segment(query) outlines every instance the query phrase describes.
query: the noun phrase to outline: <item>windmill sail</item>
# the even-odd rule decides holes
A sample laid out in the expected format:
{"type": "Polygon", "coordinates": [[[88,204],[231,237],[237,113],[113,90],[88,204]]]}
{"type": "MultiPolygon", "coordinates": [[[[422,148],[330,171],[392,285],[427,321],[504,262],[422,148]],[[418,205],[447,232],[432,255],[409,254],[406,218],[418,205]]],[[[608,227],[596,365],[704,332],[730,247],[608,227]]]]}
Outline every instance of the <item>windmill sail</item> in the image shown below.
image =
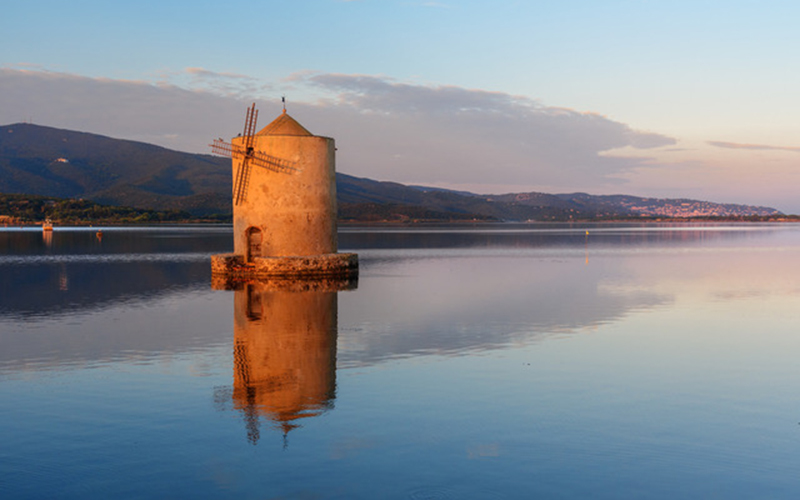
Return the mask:
{"type": "Polygon", "coordinates": [[[294,162],[272,156],[262,152],[254,150],[255,132],[258,112],[254,104],[247,110],[243,135],[243,144],[231,144],[220,138],[213,141],[211,145],[212,153],[233,158],[238,164],[233,184],[233,198],[236,205],[243,203],[246,199],[248,188],[251,166],[253,165],[277,172],[288,172],[297,171],[294,162]]]}
{"type": "Polygon", "coordinates": [[[238,205],[245,201],[247,192],[247,186],[249,179],[249,173],[251,156],[253,151],[253,144],[255,137],[255,129],[258,112],[255,108],[255,102],[251,107],[247,110],[243,134],[244,142],[244,149],[241,161],[234,181],[233,190],[234,203],[238,205]]]}

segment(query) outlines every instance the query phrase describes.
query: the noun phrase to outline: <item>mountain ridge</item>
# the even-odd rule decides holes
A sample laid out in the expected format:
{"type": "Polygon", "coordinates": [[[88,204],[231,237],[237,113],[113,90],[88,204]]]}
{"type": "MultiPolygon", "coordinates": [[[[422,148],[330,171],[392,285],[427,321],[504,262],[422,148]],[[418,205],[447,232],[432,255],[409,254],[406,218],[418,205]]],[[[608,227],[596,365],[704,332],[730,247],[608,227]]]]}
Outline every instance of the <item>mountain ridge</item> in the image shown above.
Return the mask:
{"type": "MultiPolygon", "coordinates": [[[[157,210],[182,210],[198,216],[232,213],[230,159],[211,155],[181,152],[146,143],[26,123],[0,126],[0,192],[88,199],[99,203],[157,210]]],[[[770,207],[716,203],[698,200],[645,198],[627,195],[551,194],[530,192],[487,195],[363,178],[337,172],[337,193],[342,219],[349,220],[424,219],[525,221],[530,220],[564,220],[586,218],[625,217],[782,216],[782,212],[770,207]]]]}

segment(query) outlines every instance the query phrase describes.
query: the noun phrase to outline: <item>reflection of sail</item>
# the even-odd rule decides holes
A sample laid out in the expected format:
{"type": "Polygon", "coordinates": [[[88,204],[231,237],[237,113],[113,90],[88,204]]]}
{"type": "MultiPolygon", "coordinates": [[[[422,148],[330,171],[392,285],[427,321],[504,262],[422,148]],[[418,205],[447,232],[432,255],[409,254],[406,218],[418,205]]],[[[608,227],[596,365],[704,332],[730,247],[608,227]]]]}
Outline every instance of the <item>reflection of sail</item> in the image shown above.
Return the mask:
{"type": "Polygon", "coordinates": [[[249,440],[255,444],[260,436],[259,419],[266,418],[286,433],[299,426],[298,419],[316,416],[333,407],[335,383],[337,322],[337,290],[342,286],[330,286],[330,282],[302,282],[255,282],[240,286],[234,296],[234,363],[233,406],[244,414],[249,440]]]}

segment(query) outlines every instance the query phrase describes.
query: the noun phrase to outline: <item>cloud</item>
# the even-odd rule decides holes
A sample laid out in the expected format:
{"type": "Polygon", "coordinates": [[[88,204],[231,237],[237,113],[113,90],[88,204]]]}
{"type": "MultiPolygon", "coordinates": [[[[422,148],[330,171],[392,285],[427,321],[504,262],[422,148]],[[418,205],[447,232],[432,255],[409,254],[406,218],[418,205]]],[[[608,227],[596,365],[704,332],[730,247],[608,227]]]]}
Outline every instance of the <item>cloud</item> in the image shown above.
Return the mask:
{"type": "Polygon", "coordinates": [[[799,152],[800,148],[716,141],[704,142],[681,141],[652,131],[642,131],[599,114],[546,105],[528,97],[448,85],[414,84],[376,75],[348,75],[304,71],[276,81],[263,82],[245,75],[212,71],[205,68],[188,68],[144,82],[88,77],[16,65],[0,69],[0,125],[31,120],[37,124],[147,142],[182,151],[209,152],[208,143],[216,137],[230,138],[242,131],[245,110],[254,100],[260,110],[260,128],[281,113],[281,94],[286,94],[288,112],[313,133],[336,138],[338,171],[368,178],[493,193],[584,191],[599,194],[623,193],[644,196],[679,197],[774,206],[788,213],[800,213],[793,189],[800,175],[788,152],[799,152]],[[744,150],[774,152],[755,169],[749,155],[726,154],[744,150]]]}
{"type": "Polygon", "coordinates": [[[760,150],[777,151],[781,151],[800,152],[800,147],[775,146],[767,145],[753,144],[718,141],[707,141],[708,144],[716,147],[730,149],[760,150]]]}
{"type": "Polygon", "coordinates": [[[254,96],[271,95],[269,102],[258,102],[262,119],[280,114],[279,88],[289,85],[301,95],[315,95],[317,100],[289,100],[289,112],[315,134],[335,137],[338,146],[337,167],[342,172],[378,179],[452,187],[467,186],[484,192],[518,190],[564,191],[601,189],[627,182],[624,175],[652,166],[649,157],[635,154],[674,145],[676,140],[661,134],[639,131],[603,116],[560,107],[550,107],[527,97],[461,87],[409,84],[386,77],[305,72],[294,74],[284,81],[264,83],[244,75],[217,72],[202,68],[187,68],[153,83],[90,78],[73,74],[0,68],[0,123],[5,124],[33,119],[35,123],[143,141],[185,151],[206,152],[210,138],[235,136],[241,130],[245,109],[254,96]],[[626,155],[614,153],[622,148],[626,155]]]}
{"type": "Polygon", "coordinates": [[[216,79],[244,79],[251,80],[252,78],[245,75],[238,74],[232,73],[220,72],[216,72],[202,68],[196,67],[189,67],[184,70],[185,73],[193,75],[200,77],[204,77],[216,79]]]}
{"type": "Polygon", "coordinates": [[[261,95],[273,91],[273,87],[256,78],[246,75],[227,72],[218,72],[198,67],[189,67],[180,71],[166,72],[159,75],[159,84],[164,85],[173,85],[190,90],[204,91],[223,96],[235,98],[248,99],[255,95],[261,95]]]}
{"type": "Polygon", "coordinates": [[[316,133],[335,136],[340,147],[340,164],[347,165],[346,171],[389,180],[446,184],[497,186],[518,186],[522,188],[555,186],[570,190],[619,183],[621,174],[648,165],[649,159],[632,156],[620,157],[613,154],[614,150],[628,147],[643,150],[675,145],[676,140],[660,134],[638,131],[595,113],[585,113],[566,108],[545,106],[530,98],[502,93],[451,86],[414,85],[379,76],[305,73],[295,76],[295,82],[302,81],[328,95],[306,111],[319,123],[316,133]]]}

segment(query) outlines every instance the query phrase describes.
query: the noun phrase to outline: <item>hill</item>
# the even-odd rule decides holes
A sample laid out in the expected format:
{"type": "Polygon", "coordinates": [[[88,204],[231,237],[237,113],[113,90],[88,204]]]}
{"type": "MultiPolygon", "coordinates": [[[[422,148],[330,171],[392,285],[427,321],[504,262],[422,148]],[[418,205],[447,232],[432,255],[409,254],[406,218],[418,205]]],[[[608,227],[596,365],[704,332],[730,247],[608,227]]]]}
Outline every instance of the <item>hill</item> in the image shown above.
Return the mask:
{"type": "MultiPolygon", "coordinates": [[[[231,213],[231,179],[229,159],[210,155],[179,152],[145,143],[111,138],[99,135],[22,123],[0,127],[0,193],[14,193],[66,198],[81,198],[108,205],[125,206],[148,210],[182,211],[198,217],[231,213]]],[[[655,199],[620,195],[598,196],[581,193],[563,194],[523,193],[484,195],[359,178],[339,173],[336,177],[341,219],[357,221],[384,220],[559,220],[618,217],[710,217],[775,216],[781,214],[773,208],[711,203],[707,201],[655,199]]]]}
{"type": "Polygon", "coordinates": [[[516,193],[497,195],[483,195],[416,186],[407,186],[392,182],[383,182],[340,174],[337,178],[337,187],[340,204],[340,216],[346,220],[360,209],[368,215],[374,206],[387,204],[400,214],[394,219],[417,218],[406,207],[420,207],[453,219],[503,220],[509,221],[632,218],[774,217],[784,215],[775,208],[735,204],[722,204],[699,200],[647,198],[624,195],[591,195],[583,193],[560,194],[530,193],[516,193]]]}
{"type": "Polygon", "coordinates": [[[145,209],[186,211],[198,215],[230,212],[230,159],[179,152],[140,142],[115,139],[97,135],[29,124],[16,124],[0,127],[0,192],[31,194],[64,198],[85,198],[103,204],[128,206],[145,209]]]}

